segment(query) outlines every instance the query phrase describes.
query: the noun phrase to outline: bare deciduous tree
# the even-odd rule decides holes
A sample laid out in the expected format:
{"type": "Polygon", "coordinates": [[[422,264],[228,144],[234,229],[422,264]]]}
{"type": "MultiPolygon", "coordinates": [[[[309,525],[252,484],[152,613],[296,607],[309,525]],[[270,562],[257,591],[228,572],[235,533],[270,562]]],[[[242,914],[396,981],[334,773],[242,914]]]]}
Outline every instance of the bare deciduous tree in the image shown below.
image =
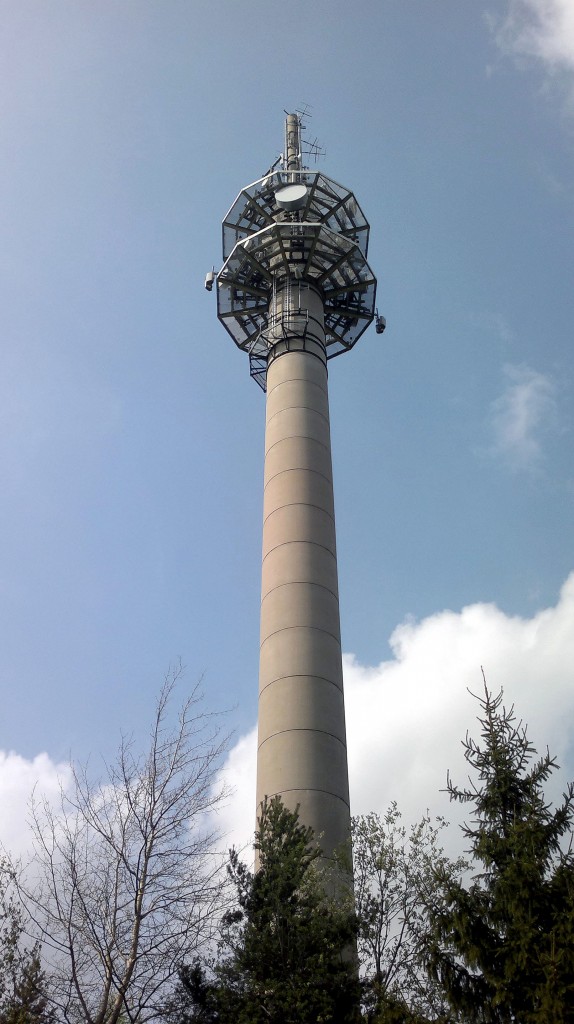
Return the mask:
{"type": "Polygon", "coordinates": [[[448,876],[460,874],[466,867],[464,859],[450,861],[440,847],[440,833],[447,824],[440,817],[432,821],[428,814],[408,830],[403,824],[397,805],[393,802],[383,819],[373,813],[353,819],[353,849],[355,894],[358,923],[358,950],[364,979],[367,1019],[382,1019],[386,1008],[392,1007],[407,1010],[412,1020],[458,1020],[445,1011],[445,1002],[440,989],[429,980],[425,966],[425,939],[427,928],[426,908],[441,898],[436,873],[440,869],[448,876]]]}
{"type": "Polygon", "coordinates": [[[165,986],[181,964],[208,939],[221,894],[222,876],[213,850],[217,839],[211,814],[225,795],[214,786],[225,746],[213,715],[205,711],[197,688],[182,706],[175,727],[169,724],[169,705],[180,669],[167,677],[157,702],[147,754],[138,757],[130,740],[122,739],[116,762],[107,766],[105,782],[91,783],[86,769],[74,769],[71,792],[62,791],[57,810],[44,801],[31,807],[35,855],[29,867],[30,883],[21,882],[21,896],[42,941],[59,1015],[72,1024],[116,1024],[121,1019],[140,1024],[153,1017],[165,986]]]}

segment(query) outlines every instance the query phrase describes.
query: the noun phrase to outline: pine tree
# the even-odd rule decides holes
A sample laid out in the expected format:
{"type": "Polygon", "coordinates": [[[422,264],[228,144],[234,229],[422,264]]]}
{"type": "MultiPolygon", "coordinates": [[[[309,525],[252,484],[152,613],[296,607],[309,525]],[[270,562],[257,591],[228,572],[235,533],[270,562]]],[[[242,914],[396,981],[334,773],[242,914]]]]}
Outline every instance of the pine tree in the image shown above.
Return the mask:
{"type": "Polygon", "coordinates": [[[13,975],[11,980],[12,984],[7,993],[0,1011],[0,1024],[51,1024],[55,1019],[54,1014],[49,1005],[47,994],[46,976],[41,966],[41,962],[37,946],[31,950],[26,950],[21,955],[17,972],[13,975]]]}
{"type": "Polygon", "coordinates": [[[39,944],[27,945],[24,929],[22,909],[12,891],[13,871],[9,863],[1,862],[0,867],[0,1024],[52,1024],[54,1016],[49,1004],[47,979],[41,965],[39,944]]]}
{"type": "Polygon", "coordinates": [[[470,841],[470,850],[479,870],[468,887],[448,874],[440,876],[442,895],[430,916],[429,967],[434,978],[441,983],[451,1004],[472,1020],[502,1024],[562,1024],[574,1021],[574,860],[570,846],[574,813],[574,790],[570,783],[560,806],[553,808],[544,795],[544,785],[558,765],[548,752],[539,759],[523,725],[515,719],[514,708],[504,709],[502,691],[494,698],[485,686],[485,697],[480,699],[481,743],[467,736],[464,742],[465,758],[475,773],[469,788],[458,788],[448,776],[447,785],[451,798],[468,805],[472,812],[471,822],[464,826],[464,834],[470,841]]]}
{"type": "Polygon", "coordinates": [[[326,894],[318,865],[320,852],[313,840],[313,832],[298,821],[298,814],[287,810],[277,797],[263,806],[255,843],[259,858],[258,870],[253,874],[232,850],[229,871],[236,893],[236,906],[225,915],[221,935],[220,954],[210,977],[198,963],[183,969],[168,1015],[173,1024],[316,1024],[348,1024],[357,1020],[359,988],[352,960],[344,951],[352,946],[355,928],[354,917],[347,908],[340,909],[326,894]]]}

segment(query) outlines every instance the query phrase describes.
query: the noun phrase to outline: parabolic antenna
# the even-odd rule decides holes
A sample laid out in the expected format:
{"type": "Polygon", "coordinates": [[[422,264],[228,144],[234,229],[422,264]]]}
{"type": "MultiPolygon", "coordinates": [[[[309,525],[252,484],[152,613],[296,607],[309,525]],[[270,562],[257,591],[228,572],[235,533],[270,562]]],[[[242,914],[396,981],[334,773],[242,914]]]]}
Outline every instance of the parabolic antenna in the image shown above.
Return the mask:
{"type": "Polygon", "coordinates": [[[278,206],[282,209],[288,211],[295,211],[300,209],[305,205],[308,189],[303,183],[294,183],[286,186],[275,193],[275,199],[278,206]]]}

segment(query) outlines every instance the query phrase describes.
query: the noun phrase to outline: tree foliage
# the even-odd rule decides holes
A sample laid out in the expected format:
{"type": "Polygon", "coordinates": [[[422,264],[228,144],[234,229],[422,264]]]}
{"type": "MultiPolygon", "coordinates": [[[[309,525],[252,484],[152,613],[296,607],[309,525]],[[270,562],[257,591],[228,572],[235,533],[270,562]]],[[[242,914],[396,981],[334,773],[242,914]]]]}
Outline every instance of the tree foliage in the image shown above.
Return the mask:
{"type": "Polygon", "coordinates": [[[485,695],[479,699],[481,739],[478,743],[468,735],[464,741],[465,757],[473,772],[468,788],[458,788],[449,777],[447,783],[451,798],[469,806],[473,816],[464,828],[478,872],[467,886],[439,868],[442,898],[429,918],[429,969],[454,1006],[466,1014],[470,1020],[508,1024],[565,1024],[574,1020],[574,861],[571,850],[574,791],[570,784],[559,807],[551,807],[543,788],[557,765],[550,753],[538,758],[524,727],[515,717],[513,708],[504,709],[502,692],[493,697],[485,686],[485,695]]]}
{"type": "Polygon", "coordinates": [[[39,943],[30,944],[24,932],[23,911],[14,889],[12,867],[5,861],[0,864],[0,1024],[52,1024],[54,1017],[49,1005],[47,980],[41,964],[39,943]]]}
{"type": "Polygon", "coordinates": [[[137,756],[130,741],[123,739],[116,762],[109,766],[104,782],[92,784],[85,770],[74,770],[72,792],[63,792],[57,810],[46,803],[32,807],[35,850],[28,881],[20,884],[29,915],[41,938],[53,981],[52,994],[60,1018],[72,1024],[116,1024],[121,1020],[141,1024],[153,1016],[186,951],[198,949],[211,928],[215,909],[219,910],[220,881],[213,853],[214,836],[206,814],[219,804],[222,794],[213,788],[223,748],[213,717],[204,711],[197,689],[183,705],[173,728],[169,721],[169,706],[179,670],[167,679],[156,706],[147,753],[137,756]]]}
{"type": "Polygon", "coordinates": [[[263,805],[255,840],[259,863],[255,874],[242,862],[235,850],[231,852],[229,871],[236,894],[235,904],[223,918],[218,958],[209,974],[197,964],[183,968],[169,1014],[172,1024],[316,1024],[346,1024],[358,1018],[358,983],[350,950],[354,942],[355,922],[349,907],[342,907],[326,896],[326,881],[318,866],[320,851],[314,842],[312,830],[299,823],[298,814],[287,810],[277,797],[263,805]]]}
{"type": "Polygon", "coordinates": [[[450,861],[440,845],[441,834],[448,824],[441,818],[433,820],[427,815],[409,829],[404,826],[397,805],[393,803],[383,818],[373,813],[353,819],[354,888],[358,923],[358,950],[363,982],[363,1002],[367,1019],[387,1024],[454,1019],[439,986],[429,978],[426,968],[426,907],[436,904],[438,897],[437,868],[446,877],[457,877],[466,867],[464,860],[450,861]]]}

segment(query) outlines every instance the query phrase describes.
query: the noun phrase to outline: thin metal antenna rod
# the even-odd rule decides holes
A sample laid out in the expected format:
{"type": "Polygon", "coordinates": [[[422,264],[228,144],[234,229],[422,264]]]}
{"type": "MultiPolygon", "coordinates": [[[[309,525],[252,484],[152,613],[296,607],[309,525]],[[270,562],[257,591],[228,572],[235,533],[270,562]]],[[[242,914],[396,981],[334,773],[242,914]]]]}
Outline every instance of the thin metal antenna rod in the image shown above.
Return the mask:
{"type": "Polygon", "coordinates": [[[285,145],[284,168],[288,171],[301,171],[301,123],[300,118],[295,112],[287,115],[285,123],[285,145]]]}

